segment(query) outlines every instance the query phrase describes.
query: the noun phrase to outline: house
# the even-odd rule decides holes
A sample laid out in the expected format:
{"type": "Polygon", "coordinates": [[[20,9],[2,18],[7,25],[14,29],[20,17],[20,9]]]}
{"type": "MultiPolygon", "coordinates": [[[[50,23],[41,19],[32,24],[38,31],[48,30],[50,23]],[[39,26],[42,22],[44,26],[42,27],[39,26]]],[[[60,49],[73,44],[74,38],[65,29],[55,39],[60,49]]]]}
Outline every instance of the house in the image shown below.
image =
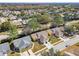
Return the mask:
{"type": "Polygon", "coordinates": [[[48,37],[48,33],[46,31],[42,31],[37,33],[38,37],[41,36],[43,36],[46,40],[48,37]]]}
{"type": "Polygon", "coordinates": [[[60,36],[64,36],[63,35],[64,28],[62,27],[58,27],[60,28],[55,28],[51,29],[52,33],[53,34],[58,37],[60,36]]]}
{"type": "Polygon", "coordinates": [[[10,48],[9,43],[2,43],[4,44],[0,44],[0,56],[6,55],[10,50],[10,48]]]}
{"type": "Polygon", "coordinates": [[[32,44],[30,36],[25,36],[27,37],[24,37],[14,40],[11,45],[11,50],[18,52],[25,48],[31,47],[32,44]]]}
{"type": "Polygon", "coordinates": [[[31,35],[32,39],[35,41],[36,40],[40,43],[45,43],[43,42],[48,40],[48,33],[45,31],[40,31],[42,32],[38,32],[36,33],[31,35]]]}
{"type": "Polygon", "coordinates": [[[7,21],[7,18],[3,17],[0,17],[0,22],[1,24],[7,21]]]}
{"type": "Polygon", "coordinates": [[[22,24],[20,20],[14,20],[11,22],[17,26],[21,26],[22,24]]]}

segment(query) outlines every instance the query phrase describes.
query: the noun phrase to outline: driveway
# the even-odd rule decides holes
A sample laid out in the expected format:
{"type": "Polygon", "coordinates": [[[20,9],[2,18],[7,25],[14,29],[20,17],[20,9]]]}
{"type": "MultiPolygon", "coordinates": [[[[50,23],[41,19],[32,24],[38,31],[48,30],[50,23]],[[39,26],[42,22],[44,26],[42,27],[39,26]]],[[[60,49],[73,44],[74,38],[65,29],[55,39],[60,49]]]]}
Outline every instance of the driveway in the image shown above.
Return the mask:
{"type": "Polygon", "coordinates": [[[77,35],[72,39],[70,39],[66,41],[60,43],[54,46],[53,45],[54,50],[59,50],[60,51],[68,47],[69,46],[71,46],[77,43],[78,41],[79,43],[79,35],[77,35]]]}
{"type": "Polygon", "coordinates": [[[49,42],[43,44],[49,49],[51,49],[52,48],[52,44],[49,42]]]}

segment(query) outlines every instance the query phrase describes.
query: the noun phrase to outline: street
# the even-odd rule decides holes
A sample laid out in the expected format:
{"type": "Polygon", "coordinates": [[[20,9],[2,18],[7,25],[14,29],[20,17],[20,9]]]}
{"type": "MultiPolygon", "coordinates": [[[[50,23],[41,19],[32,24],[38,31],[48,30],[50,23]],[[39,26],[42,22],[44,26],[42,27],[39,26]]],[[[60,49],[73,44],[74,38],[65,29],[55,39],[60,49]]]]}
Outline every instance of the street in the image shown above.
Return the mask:
{"type": "Polygon", "coordinates": [[[71,46],[77,43],[78,41],[79,43],[79,35],[77,35],[72,39],[70,39],[66,41],[60,43],[54,46],[53,45],[54,50],[59,50],[60,51],[68,47],[69,46],[71,46]]]}

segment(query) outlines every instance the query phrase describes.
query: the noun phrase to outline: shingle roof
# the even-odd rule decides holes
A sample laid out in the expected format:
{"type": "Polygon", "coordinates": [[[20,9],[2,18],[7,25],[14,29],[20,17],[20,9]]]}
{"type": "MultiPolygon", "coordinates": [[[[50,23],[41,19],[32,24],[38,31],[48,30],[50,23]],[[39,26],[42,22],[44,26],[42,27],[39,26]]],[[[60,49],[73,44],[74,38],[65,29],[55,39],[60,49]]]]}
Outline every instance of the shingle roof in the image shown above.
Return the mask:
{"type": "Polygon", "coordinates": [[[0,52],[0,56],[4,56],[3,52],[0,52]]]}
{"type": "Polygon", "coordinates": [[[0,52],[7,53],[8,50],[9,52],[10,48],[9,43],[2,43],[4,44],[0,44],[0,52]]]}
{"type": "Polygon", "coordinates": [[[13,43],[16,48],[22,49],[27,47],[31,44],[31,40],[30,36],[25,36],[27,37],[24,37],[14,40],[13,43]]]}
{"type": "Polygon", "coordinates": [[[47,39],[48,37],[48,33],[45,31],[40,32],[36,33],[39,35],[37,36],[41,36],[41,35],[45,38],[47,39]]]}

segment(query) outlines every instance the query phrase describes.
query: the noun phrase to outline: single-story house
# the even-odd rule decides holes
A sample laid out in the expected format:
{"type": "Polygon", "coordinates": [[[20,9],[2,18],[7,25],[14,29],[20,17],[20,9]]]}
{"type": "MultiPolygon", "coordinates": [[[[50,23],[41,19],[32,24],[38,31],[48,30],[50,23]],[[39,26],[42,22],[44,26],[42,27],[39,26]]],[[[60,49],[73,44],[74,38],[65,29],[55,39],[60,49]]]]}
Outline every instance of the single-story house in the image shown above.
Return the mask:
{"type": "Polygon", "coordinates": [[[4,44],[0,44],[0,56],[2,56],[6,54],[10,51],[10,48],[9,43],[2,43],[4,44]]]}
{"type": "Polygon", "coordinates": [[[63,36],[63,32],[61,31],[64,31],[63,27],[59,27],[61,28],[55,28],[51,29],[53,35],[54,34],[56,36],[63,36]]]}
{"type": "Polygon", "coordinates": [[[0,17],[0,24],[1,24],[7,21],[7,18],[3,17],[0,17]]]}
{"type": "Polygon", "coordinates": [[[48,39],[48,32],[46,31],[40,31],[42,32],[38,32],[31,35],[32,38],[35,42],[36,40],[42,43],[46,40],[48,39]]]}
{"type": "Polygon", "coordinates": [[[27,37],[24,37],[14,40],[11,45],[11,50],[18,52],[25,48],[27,48],[31,46],[32,44],[32,42],[30,36],[25,36],[27,37]]]}
{"type": "Polygon", "coordinates": [[[37,35],[38,37],[43,36],[46,40],[48,37],[48,33],[45,31],[40,31],[42,32],[38,32],[37,35]]]}

